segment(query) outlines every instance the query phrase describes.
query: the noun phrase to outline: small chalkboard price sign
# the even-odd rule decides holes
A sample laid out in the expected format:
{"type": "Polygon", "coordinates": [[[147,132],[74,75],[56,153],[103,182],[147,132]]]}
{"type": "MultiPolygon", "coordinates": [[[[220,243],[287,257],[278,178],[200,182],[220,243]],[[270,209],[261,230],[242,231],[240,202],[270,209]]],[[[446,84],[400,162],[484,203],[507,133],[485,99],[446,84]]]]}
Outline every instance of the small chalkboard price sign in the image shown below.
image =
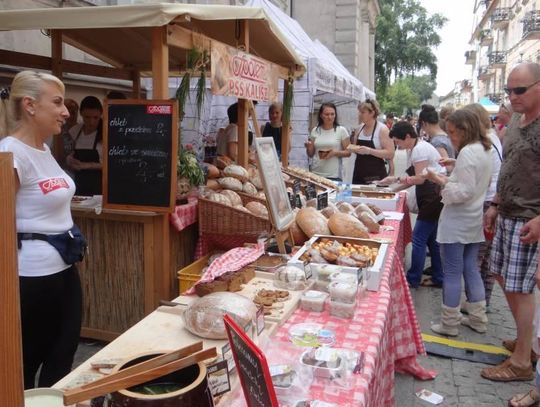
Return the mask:
{"type": "Polygon", "coordinates": [[[161,212],[172,212],[175,204],[176,174],[178,139],[178,106],[176,101],[162,100],[111,100],[106,103],[104,114],[104,131],[103,144],[104,148],[103,173],[103,207],[109,208],[161,212]]]}
{"type": "Polygon", "coordinates": [[[327,207],[328,205],[328,192],[325,192],[318,195],[317,196],[317,210],[321,210],[327,207]]]}
{"type": "Polygon", "coordinates": [[[239,377],[248,407],[279,407],[266,358],[262,352],[243,331],[228,315],[224,315],[224,320],[227,333],[232,350],[239,377]]]}

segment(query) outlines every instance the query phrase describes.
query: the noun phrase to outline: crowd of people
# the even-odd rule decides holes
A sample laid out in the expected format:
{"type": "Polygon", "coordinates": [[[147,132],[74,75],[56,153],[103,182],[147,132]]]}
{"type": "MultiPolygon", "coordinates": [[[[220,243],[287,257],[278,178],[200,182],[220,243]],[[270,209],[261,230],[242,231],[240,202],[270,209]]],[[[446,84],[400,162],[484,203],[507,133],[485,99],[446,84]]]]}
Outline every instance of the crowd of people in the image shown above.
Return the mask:
{"type": "MultiPolygon", "coordinates": [[[[501,285],[516,325],[516,338],[503,341],[503,346],[513,354],[501,365],[483,369],[481,375],[486,379],[503,382],[533,380],[534,376],[532,364],[537,359],[530,340],[534,336],[535,349],[540,349],[540,332],[533,332],[535,310],[534,287],[540,285],[540,269],[538,265],[538,241],[540,237],[540,173],[533,168],[540,156],[540,64],[520,63],[510,72],[505,90],[509,100],[501,105],[496,118],[492,119],[482,105],[474,103],[460,109],[444,108],[439,112],[431,105],[423,105],[417,119],[410,116],[397,121],[393,114],[386,114],[385,121],[379,121],[380,109],[377,101],[367,100],[358,105],[360,127],[349,135],[344,127],[339,125],[337,107],[330,103],[324,103],[319,110],[318,122],[305,145],[312,172],[336,181],[343,181],[342,159],[351,156],[354,161],[351,183],[385,185],[396,191],[408,189],[415,198],[418,216],[413,230],[411,267],[406,273],[410,287],[428,286],[442,288],[441,322],[432,324],[431,329],[436,333],[457,337],[462,324],[483,334],[488,330],[487,311],[495,281],[501,285]],[[394,160],[394,147],[407,152],[408,167],[405,174],[393,175],[386,162],[394,160]],[[431,257],[431,270],[424,270],[427,250],[431,257]],[[422,280],[423,273],[428,271],[431,276],[422,280]]],[[[539,391],[535,388],[526,394],[518,394],[509,401],[510,406],[529,406],[540,401],[539,391]]],[[[540,320],[540,310],[536,314],[540,320]]]]}

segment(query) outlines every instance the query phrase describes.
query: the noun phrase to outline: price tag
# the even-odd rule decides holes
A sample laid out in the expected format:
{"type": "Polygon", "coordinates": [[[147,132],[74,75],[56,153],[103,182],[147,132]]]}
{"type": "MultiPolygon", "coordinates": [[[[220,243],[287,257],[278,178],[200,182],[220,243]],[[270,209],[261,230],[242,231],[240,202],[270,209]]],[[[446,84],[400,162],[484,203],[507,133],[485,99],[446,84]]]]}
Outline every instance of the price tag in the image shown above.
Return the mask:
{"type": "Polygon", "coordinates": [[[317,197],[317,210],[321,210],[327,207],[328,205],[328,192],[326,192],[319,194],[317,197]]]}
{"type": "Polygon", "coordinates": [[[229,376],[228,365],[226,360],[221,360],[207,366],[207,372],[208,384],[213,396],[215,397],[225,393],[231,390],[230,380],[229,376]]]}
{"type": "Polygon", "coordinates": [[[291,208],[295,208],[296,202],[294,196],[294,195],[289,192],[288,193],[289,200],[291,207],[291,208]]]}
{"type": "Polygon", "coordinates": [[[229,373],[233,373],[236,368],[235,364],[234,359],[231,348],[230,343],[228,343],[222,347],[222,356],[223,360],[227,362],[227,365],[229,373]]]}
{"type": "Polygon", "coordinates": [[[312,184],[308,184],[305,189],[306,195],[306,199],[309,200],[315,198],[317,195],[316,189],[312,184]]]}
{"type": "Polygon", "coordinates": [[[295,207],[298,208],[302,208],[302,204],[300,194],[296,194],[295,197],[295,207]]]}
{"type": "Polygon", "coordinates": [[[301,184],[300,180],[296,179],[295,181],[294,179],[292,190],[293,188],[293,192],[295,195],[301,192],[301,184]]]}
{"type": "Polygon", "coordinates": [[[264,307],[261,306],[257,311],[256,316],[256,318],[257,336],[260,336],[262,332],[263,332],[265,327],[264,312],[264,307]]]}

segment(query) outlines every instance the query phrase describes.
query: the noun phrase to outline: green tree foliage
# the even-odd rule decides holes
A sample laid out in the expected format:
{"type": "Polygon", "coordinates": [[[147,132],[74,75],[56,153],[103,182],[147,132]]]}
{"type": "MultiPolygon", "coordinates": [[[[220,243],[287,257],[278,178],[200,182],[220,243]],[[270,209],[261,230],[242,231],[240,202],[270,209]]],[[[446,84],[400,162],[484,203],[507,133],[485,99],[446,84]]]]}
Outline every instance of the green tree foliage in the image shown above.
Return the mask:
{"type": "Polygon", "coordinates": [[[393,112],[394,114],[401,115],[407,111],[417,109],[420,103],[420,100],[417,94],[412,90],[409,79],[399,79],[387,88],[387,92],[379,99],[381,102],[383,112],[393,112]]]}
{"type": "MultiPolygon", "coordinates": [[[[437,32],[446,23],[447,19],[439,14],[428,15],[426,9],[420,5],[419,0],[379,0],[381,12],[377,19],[377,26],[375,40],[375,60],[376,90],[378,95],[384,99],[389,85],[393,82],[406,77],[415,78],[422,72],[429,71],[428,77],[434,82],[437,75],[437,60],[432,50],[441,43],[441,39],[437,32]]],[[[418,99],[422,100],[426,98],[424,94],[420,95],[419,90],[426,91],[425,86],[417,87],[418,83],[410,82],[413,92],[417,94],[418,99]]],[[[428,81],[420,83],[427,85],[428,81]]]]}
{"type": "Polygon", "coordinates": [[[432,95],[436,88],[436,83],[435,79],[430,75],[423,75],[419,76],[408,76],[404,78],[405,83],[409,86],[412,91],[416,94],[421,102],[430,99],[432,95]]]}

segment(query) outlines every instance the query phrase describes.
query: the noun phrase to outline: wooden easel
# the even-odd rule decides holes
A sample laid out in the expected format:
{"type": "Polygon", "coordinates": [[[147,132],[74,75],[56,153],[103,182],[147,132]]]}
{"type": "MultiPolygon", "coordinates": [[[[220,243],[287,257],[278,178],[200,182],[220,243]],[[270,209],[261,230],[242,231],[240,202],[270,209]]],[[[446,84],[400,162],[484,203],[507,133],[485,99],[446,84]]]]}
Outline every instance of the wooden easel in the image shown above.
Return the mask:
{"type": "Polygon", "coordinates": [[[290,224],[286,226],[286,228],[280,231],[274,231],[275,238],[277,243],[280,254],[287,254],[286,247],[285,243],[288,239],[291,244],[291,247],[295,246],[294,245],[294,239],[290,228],[291,224],[290,224]]]}

